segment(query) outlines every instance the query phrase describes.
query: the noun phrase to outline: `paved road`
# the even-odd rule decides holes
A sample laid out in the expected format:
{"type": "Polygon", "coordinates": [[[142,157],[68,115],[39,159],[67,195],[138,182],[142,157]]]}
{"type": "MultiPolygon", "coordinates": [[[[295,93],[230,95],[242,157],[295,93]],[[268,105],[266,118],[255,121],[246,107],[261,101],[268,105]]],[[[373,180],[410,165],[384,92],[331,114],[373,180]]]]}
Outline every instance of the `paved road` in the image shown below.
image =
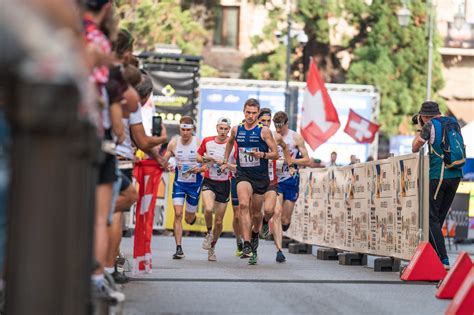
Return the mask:
{"type": "MultiPolygon", "coordinates": [[[[124,307],[124,314],[317,314],[443,314],[450,302],[435,299],[436,286],[430,283],[418,284],[409,284],[401,282],[398,278],[398,273],[376,273],[370,268],[358,266],[342,266],[334,261],[320,261],[311,255],[296,255],[285,253],[288,261],[283,264],[276,263],[273,242],[261,241],[259,251],[259,264],[255,266],[248,266],[246,261],[234,256],[235,242],[233,238],[220,239],[217,245],[217,262],[207,262],[207,252],[201,249],[202,238],[184,238],[183,246],[186,256],[184,260],[177,261],[170,259],[174,249],[174,238],[156,235],[152,240],[153,262],[153,273],[139,277],[122,288],[128,297],[124,307]]],[[[132,238],[123,240],[122,249],[130,259],[132,252],[132,238]]]]}

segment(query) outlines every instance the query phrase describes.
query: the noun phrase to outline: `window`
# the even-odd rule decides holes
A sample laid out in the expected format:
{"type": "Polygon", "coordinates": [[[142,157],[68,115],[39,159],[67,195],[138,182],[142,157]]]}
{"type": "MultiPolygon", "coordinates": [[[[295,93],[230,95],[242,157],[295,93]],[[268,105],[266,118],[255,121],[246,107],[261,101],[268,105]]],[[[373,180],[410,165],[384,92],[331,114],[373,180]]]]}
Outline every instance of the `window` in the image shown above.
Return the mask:
{"type": "Polygon", "coordinates": [[[239,24],[239,7],[220,6],[215,9],[214,26],[214,36],[213,41],[214,45],[237,48],[238,44],[239,24]]]}

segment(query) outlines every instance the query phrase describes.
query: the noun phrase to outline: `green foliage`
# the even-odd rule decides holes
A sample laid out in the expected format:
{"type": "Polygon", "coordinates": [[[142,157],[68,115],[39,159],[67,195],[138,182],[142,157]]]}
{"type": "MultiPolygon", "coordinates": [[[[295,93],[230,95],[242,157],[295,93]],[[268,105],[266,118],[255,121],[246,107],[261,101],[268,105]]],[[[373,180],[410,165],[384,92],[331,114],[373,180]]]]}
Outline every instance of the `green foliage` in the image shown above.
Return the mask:
{"type": "Polygon", "coordinates": [[[171,0],[155,0],[125,1],[123,0],[117,3],[118,12],[122,15],[121,26],[126,28],[133,34],[136,39],[136,49],[141,50],[153,50],[155,45],[160,43],[177,45],[185,54],[190,54],[199,55],[202,51],[204,44],[208,37],[208,33],[200,23],[194,20],[189,10],[182,10],[179,1],[171,0]]]}
{"type": "MultiPolygon", "coordinates": [[[[399,26],[396,13],[401,6],[401,0],[375,0],[369,5],[363,0],[299,0],[297,11],[292,15],[295,22],[304,25],[304,29],[309,38],[305,48],[306,61],[298,49],[293,50],[291,67],[294,72],[302,62],[307,67],[309,57],[316,57],[321,74],[331,82],[342,82],[338,79],[343,78],[343,82],[358,84],[368,84],[376,86],[381,94],[381,105],[379,121],[382,125],[381,130],[386,136],[397,134],[399,126],[405,118],[418,111],[420,105],[425,98],[426,90],[428,53],[427,25],[428,15],[426,1],[418,0],[411,0],[409,6],[411,13],[411,21],[408,27],[399,26]],[[335,47],[330,41],[330,30],[329,17],[343,18],[355,31],[354,35],[344,39],[342,46],[335,47]],[[345,71],[338,62],[338,53],[345,51],[352,56],[349,68],[345,71]]],[[[285,76],[286,47],[275,39],[274,33],[279,27],[282,34],[286,33],[285,12],[276,8],[270,15],[270,20],[262,36],[252,39],[256,48],[261,41],[271,41],[277,46],[271,51],[258,51],[247,59],[244,64],[242,76],[246,78],[284,80],[285,76]]],[[[442,61],[437,49],[440,43],[439,35],[435,34],[433,52],[432,93],[434,99],[444,107],[444,103],[435,93],[442,88],[444,84],[441,71],[442,61]]],[[[299,47],[295,40],[291,47],[299,47]]],[[[291,79],[299,79],[295,74],[291,79]]]]}
{"type": "MultiPolygon", "coordinates": [[[[401,27],[398,23],[397,17],[394,13],[399,5],[399,1],[374,0],[370,8],[370,13],[374,18],[370,25],[370,30],[363,45],[357,47],[354,51],[354,58],[348,71],[347,78],[348,83],[368,84],[377,86],[381,94],[381,107],[379,120],[382,124],[381,131],[388,135],[396,134],[400,125],[405,117],[417,112],[426,95],[426,89],[428,54],[428,47],[425,26],[427,19],[426,5],[420,1],[411,1],[412,20],[409,26],[401,27]]],[[[442,88],[443,82],[441,71],[441,56],[437,53],[436,44],[433,50],[433,72],[432,93],[442,88]]]]}

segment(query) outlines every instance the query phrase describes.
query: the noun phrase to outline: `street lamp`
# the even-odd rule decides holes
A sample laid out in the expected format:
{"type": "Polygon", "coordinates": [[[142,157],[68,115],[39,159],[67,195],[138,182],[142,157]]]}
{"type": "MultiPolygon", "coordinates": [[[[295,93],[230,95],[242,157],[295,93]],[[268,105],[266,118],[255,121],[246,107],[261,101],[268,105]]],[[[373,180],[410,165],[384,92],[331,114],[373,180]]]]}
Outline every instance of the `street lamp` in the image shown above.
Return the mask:
{"type": "Polygon", "coordinates": [[[465,17],[461,9],[461,5],[460,4],[458,12],[454,15],[453,20],[454,27],[458,30],[461,30],[465,23],[465,17]]]}
{"type": "Polygon", "coordinates": [[[411,11],[405,5],[397,11],[397,16],[399,24],[403,27],[408,26],[408,25],[410,21],[411,11]]]}

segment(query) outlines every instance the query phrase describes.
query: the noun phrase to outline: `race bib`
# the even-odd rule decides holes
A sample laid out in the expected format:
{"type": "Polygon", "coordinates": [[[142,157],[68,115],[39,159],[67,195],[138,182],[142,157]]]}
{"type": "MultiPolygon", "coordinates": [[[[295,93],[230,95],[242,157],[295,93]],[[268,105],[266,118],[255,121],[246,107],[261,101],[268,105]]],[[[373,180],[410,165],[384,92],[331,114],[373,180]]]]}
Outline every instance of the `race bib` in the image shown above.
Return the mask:
{"type": "Polygon", "coordinates": [[[196,183],[196,174],[194,173],[189,173],[189,170],[196,165],[186,164],[180,164],[182,165],[178,165],[178,181],[182,182],[191,183],[196,183]]]}
{"type": "Polygon", "coordinates": [[[287,168],[283,159],[278,159],[276,162],[277,175],[280,176],[282,176],[284,173],[286,168],[287,168]]]}
{"type": "Polygon", "coordinates": [[[258,148],[239,148],[239,161],[240,167],[256,167],[260,165],[260,159],[253,156],[248,153],[251,152],[258,152],[258,148]]]}
{"type": "Polygon", "coordinates": [[[209,177],[213,180],[224,181],[229,179],[229,175],[228,170],[222,171],[221,170],[219,165],[217,164],[213,164],[209,165],[209,177]]]}
{"type": "Polygon", "coordinates": [[[270,160],[269,162],[269,166],[268,171],[270,181],[273,181],[275,177],[273,165],[273,161],[270,160]]]}

